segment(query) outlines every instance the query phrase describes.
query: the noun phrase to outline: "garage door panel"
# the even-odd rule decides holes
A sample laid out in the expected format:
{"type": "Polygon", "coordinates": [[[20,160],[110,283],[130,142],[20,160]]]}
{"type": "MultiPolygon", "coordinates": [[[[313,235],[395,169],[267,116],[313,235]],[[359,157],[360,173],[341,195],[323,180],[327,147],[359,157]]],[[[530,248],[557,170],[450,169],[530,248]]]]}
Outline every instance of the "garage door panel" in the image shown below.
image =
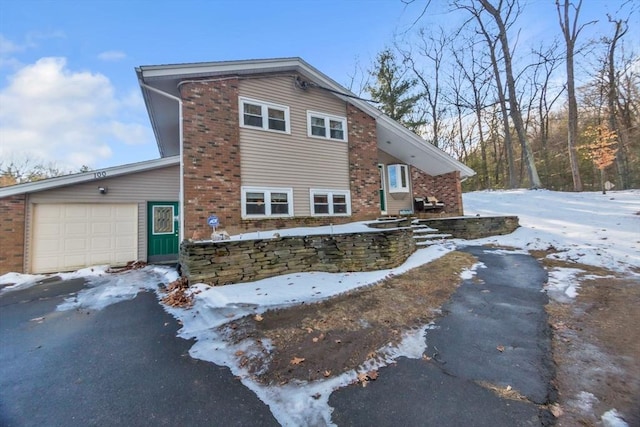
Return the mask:
{"type": "MultiPolygon", "coordinates": [[[[68,236],[72,235],[81,236],[85,236],[88,230],[87,225],[89,224],[76,222],[77,223],[65,224],[63,236],[67,235],[68,236]]],[[[82,220],[79,218],[74,218],[74,220],[78,221],[82,220]]]]}
{"type": "Polygon", "coordinates": [[[66,271],[97,264],[122,264],[137,259],[138,212],[136,204],[39,204],[34,206],[32,246],[32,271],[36,273],[66,271]]]}
{"type": "Polygon", "coordinates": [[[63,217],[70,219],[74,218],[77,219],[85,219],[88,215],[88,207],[83,205],[64,205],[64,213],[63,217]]]}
{"type": "Polygon", "coordinates": [[[91,231],[92,235],[99,234],[110,234],[112,231],[112,224],[108,222],[102,222],[98,223],[95,223],[91,224],[91,231]]]}
{"type": "Polygon", "coordinates": [[[68,252],[69,251],[84,251],[89,249],[87,242],[84,238],[72,238],[66,237],[68,238],[63,238],[64,246],[64,251],[68,252]]]}
{"type": "Polygon", "coordinates": [[[93,250],[96,251],[102,250],[103,251],[109,251],[113,248],[112,243],[112,239],[107,237],[95,237],[91,239],[90,245],[93,250]]]}

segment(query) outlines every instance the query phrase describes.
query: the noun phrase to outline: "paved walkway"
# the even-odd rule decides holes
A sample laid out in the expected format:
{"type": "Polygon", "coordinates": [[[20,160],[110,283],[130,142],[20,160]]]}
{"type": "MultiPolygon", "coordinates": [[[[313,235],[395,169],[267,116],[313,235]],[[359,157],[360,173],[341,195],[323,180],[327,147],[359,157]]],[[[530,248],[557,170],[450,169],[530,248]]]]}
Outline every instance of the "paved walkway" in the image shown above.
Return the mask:
{"type": "Polygon", "coordinates": [[[355,385],[332,393],[329,403],[334,408],[333,421],[340,426],[470,426],[538,426],[550,424],[550,414],[538,406],[555,397],[549,383],[553,377],[550,332],[544,307],[548,298],[541,290],[547,278],[545,271],[533,257],[480,247],[469,247],[464,250],[478,257],[485,267],[478,269],[476,278],[464,282],[443,309],[445,316],[435,323],[435,329],[427,331],[427,354],[433,357],[431,361],[400,359],[397,364],[380,370],[380,377],[366,389],[355,385]],[[524,396],[528,400],[514,400],[502,398],[479,383],[491,384],[504,389],[508,387],[524,396]]]}

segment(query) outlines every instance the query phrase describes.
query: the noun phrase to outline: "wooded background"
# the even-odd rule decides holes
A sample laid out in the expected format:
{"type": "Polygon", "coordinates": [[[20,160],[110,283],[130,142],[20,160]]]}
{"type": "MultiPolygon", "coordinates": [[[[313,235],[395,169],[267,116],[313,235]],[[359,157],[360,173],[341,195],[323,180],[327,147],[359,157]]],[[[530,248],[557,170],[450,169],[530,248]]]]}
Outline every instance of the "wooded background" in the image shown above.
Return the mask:
{"type": "Polygon", "coordinates": [[[640,67],[638,23],[640,4],[630,1],[614,2],[617,11],[586,23],[581,18],[582,1],[549,0],[536,2],[533,6],[517,0],[454,0],[446,2],[419,0],[401,0],[409,8],[414,8],[417,17],[410,29],[401,34],[367,67],[356,65],[350,84],[351,90],[376,102],[381,110],[475,170],[478,174],[463,184],[465,190],[529,187],[568,191],[601,191],[606,180],[616,185],[614,189],[640,188],[640,67]],[[538,15],[556,21],[557,34],[548,34],[534,44],[519,42],[521,29],[538,24],[524,19],[528,7],[536,7],[538,15]],[[421,25],[428,15],[437,13],[442,21],[460,22],[459,26],[421,25]],[[596,37],[588,29],[597,24],[605,32],[596,37]]]}

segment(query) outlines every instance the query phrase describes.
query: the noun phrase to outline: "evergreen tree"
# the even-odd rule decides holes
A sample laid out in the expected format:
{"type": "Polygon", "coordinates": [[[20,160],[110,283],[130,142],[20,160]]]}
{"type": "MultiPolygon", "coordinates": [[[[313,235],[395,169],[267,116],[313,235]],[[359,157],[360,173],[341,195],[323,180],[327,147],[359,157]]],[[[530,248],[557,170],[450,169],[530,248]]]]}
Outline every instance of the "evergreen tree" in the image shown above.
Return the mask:
{"type": "Polygon", "coordinates": [[[388,116],[402,124],[415,133],[419,133],[420,127],[426,124],[416,105],[421,97],[419,93],[411,95],[412,89],[417,85],[417,80],[405,78],[405,71],[397,62],[394,54],[389,48],[378,54],[373,70],[369,72],[375,79],[375,83],[366,87],[373,100],[381,104],[377,107],[388,116]]]}

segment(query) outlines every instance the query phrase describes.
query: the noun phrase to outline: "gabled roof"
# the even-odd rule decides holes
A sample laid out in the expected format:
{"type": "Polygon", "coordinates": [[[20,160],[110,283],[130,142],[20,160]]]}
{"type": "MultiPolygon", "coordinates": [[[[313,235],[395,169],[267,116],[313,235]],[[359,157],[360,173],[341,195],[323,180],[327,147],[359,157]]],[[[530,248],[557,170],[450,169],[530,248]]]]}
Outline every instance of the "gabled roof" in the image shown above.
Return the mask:
{"type": "Polygon", "coordinates": [[[300,58],[288,58],[211,62],[136,67],[136,71],[158,145],[161,156],[179,155],[179,107],[177,101],[147,88],[148,86],[178,98],[180,97],[178,86],[184,80],[211,78],[234,75],[241,76],[245,75],[282,72],[292,72],[299,73],[317,85],[329,90],[337,97],[355,106],[376,119],[378,138],[378,148],[397,158],[404,163],[412,165],[431,175],[438,175],[460,170],[461,177],[469,177],[475,175],[474,171],[418,136],[345,88],[300,58]]]}
{"type": "Polygon", "coordinates": [[[180,161],[179,156],[174,156],[123,165],[80,173],[51,178],[38,181],[19,184],[0,188],[0,198],[8,197],[15,195],[31,193],[92,181],[97,181],[101,179],[106,179],[128,174],[147,171],[164,167],[175,165],[179,165],[180,161]],[[105,173],[104,178],[96,177],[97,172],[105,173]]]}

